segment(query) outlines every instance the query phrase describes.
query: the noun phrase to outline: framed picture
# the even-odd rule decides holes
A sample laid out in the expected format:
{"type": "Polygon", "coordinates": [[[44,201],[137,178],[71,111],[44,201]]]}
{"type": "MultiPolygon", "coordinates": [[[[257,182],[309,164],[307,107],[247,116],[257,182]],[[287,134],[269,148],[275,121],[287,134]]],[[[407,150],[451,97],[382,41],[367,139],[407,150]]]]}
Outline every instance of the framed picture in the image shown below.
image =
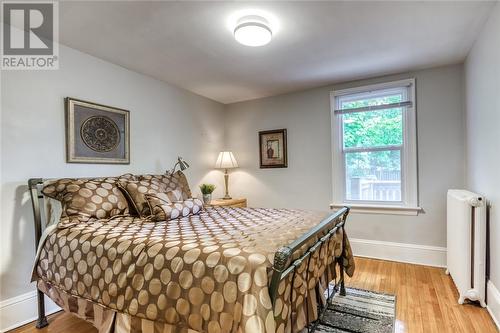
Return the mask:
{"type": "Polygon", "coordinates": [[[121,109],[67,97],[65,101],[66,131],[66,141],[67,163],[94,163],[117,164],[130,164],[130,152],[129,111],[121,109]]]}
{"type": "Polygon", "coordinates": [[[287,168],[287,134],[286,129],[276,129],[278,130],[260,131],[259,134],[260,158],[260,168],[287,168]]]}

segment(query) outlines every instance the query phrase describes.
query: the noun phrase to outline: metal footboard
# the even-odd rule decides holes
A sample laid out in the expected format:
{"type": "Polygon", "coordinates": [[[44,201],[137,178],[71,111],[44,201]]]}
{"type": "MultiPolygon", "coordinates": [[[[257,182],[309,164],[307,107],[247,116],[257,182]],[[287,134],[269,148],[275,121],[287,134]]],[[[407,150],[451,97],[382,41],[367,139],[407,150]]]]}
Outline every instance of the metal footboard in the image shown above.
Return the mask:
{"type": "MultiPolygon", "coordinates": [[[[340,275],[339,280],[334,286],[334,292],[340,288],[340,295],[345,296],[344,270],[342,264],[342,259],[345,253],[345,231],[344,229],[349,210],[348,206],[343,208],[332,214],[326,218],[299,238],[287,246],[280,248],[275,255],[273,267],[273,272],[269,291],[273,307],[275,306],[278,295],[278,290],[280,282],[284,280],[291,274],[293,274],[298,270],[302,263],[307,260],[306,274],[309,274],[309,261],[316,250],[328,242],[340,228],[343,236],[342,243],[342,252],[340,258],[334,260],[336,265],[340,266],[340,275]],[[317,237],[323,235],[306,251],[297,259],[292,261],[293,256],[299,251],[303,245],[317,237]]],[[[313,332],[324,314],[329,303],[334,294],[330,292],[330,281],[328,281],[328,294],[326,307],[321,308],[318,316],[318,320],[307,328],[308,332],[313,332]]],[[[309,316],[307,312],[307,321],[309,321],[309,316]]],[[[293,286],[294,275],[291,282],[293,286]]]]}

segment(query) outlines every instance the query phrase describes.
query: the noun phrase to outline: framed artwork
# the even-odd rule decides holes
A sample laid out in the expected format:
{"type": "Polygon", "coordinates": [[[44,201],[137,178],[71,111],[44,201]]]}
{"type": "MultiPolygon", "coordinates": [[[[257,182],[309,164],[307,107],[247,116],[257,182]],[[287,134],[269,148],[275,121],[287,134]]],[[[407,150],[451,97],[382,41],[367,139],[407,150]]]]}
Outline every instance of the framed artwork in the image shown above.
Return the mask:
{"type": "Polygon", "coordinates": [[[287,168],[287,134],[286,129],[276,129],[278,130],[260,131],[259,134],[260,158],[260,168],[287,168]]]}
{"type": "Polygon", "coordinates": [[[130,164],[130,152],[129,111],[121,109],[67,97],[65,101],[66,131],[66,150],[68,163],[92,163],[115,164],[130,164]]]}

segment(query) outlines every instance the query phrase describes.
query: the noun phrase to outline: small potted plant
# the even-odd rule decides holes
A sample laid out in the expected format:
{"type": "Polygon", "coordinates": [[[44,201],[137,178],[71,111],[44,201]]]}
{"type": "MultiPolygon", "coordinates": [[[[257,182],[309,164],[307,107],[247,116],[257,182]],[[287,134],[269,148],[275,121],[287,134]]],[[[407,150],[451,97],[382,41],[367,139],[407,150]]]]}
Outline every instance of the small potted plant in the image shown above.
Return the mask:
{"type": "Polygon", "coordinates": [[[203,201],[205,204],[209,204],[210,203],[212,198],[212,194],[216,187],[214,184],[201,184],[200,187],[201,192],[203,196],[203,201]]]}

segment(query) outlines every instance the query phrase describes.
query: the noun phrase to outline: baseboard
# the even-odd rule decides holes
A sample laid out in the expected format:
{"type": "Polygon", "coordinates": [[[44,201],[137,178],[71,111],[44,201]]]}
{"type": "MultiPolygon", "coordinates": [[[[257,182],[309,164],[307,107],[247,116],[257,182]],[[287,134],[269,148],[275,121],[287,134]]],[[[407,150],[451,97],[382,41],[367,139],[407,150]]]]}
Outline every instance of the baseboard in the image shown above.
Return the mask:
{"type": "MultiPolygon", "coordinates": [[[[30,292],[26,293],[0,302],[0,332],[6,332],[23,325],[36,320],[38,316],[37,311],[37,295],[35,290],[30,292]]],[[[45,297],[45,306],[47,315],[61,310],[62,309],[58,306],[47,297],[45,297]]]]}
{"type": "Polygon", "coordinates": [[[499,291],[494,284],[490,281],[488,281],[487,286],[487,309],[496,325],[499,330],[500,330],[500,293],[499,291]]]}
{"type": "Polygon", "coordinates": [[[432,266],[437,267],[446,267],[446,248],[432,246],[400,243],[361,239],[349,238],[353,250],[353,254],[356,256],[394,261],[408,263],[432,266]]]}

